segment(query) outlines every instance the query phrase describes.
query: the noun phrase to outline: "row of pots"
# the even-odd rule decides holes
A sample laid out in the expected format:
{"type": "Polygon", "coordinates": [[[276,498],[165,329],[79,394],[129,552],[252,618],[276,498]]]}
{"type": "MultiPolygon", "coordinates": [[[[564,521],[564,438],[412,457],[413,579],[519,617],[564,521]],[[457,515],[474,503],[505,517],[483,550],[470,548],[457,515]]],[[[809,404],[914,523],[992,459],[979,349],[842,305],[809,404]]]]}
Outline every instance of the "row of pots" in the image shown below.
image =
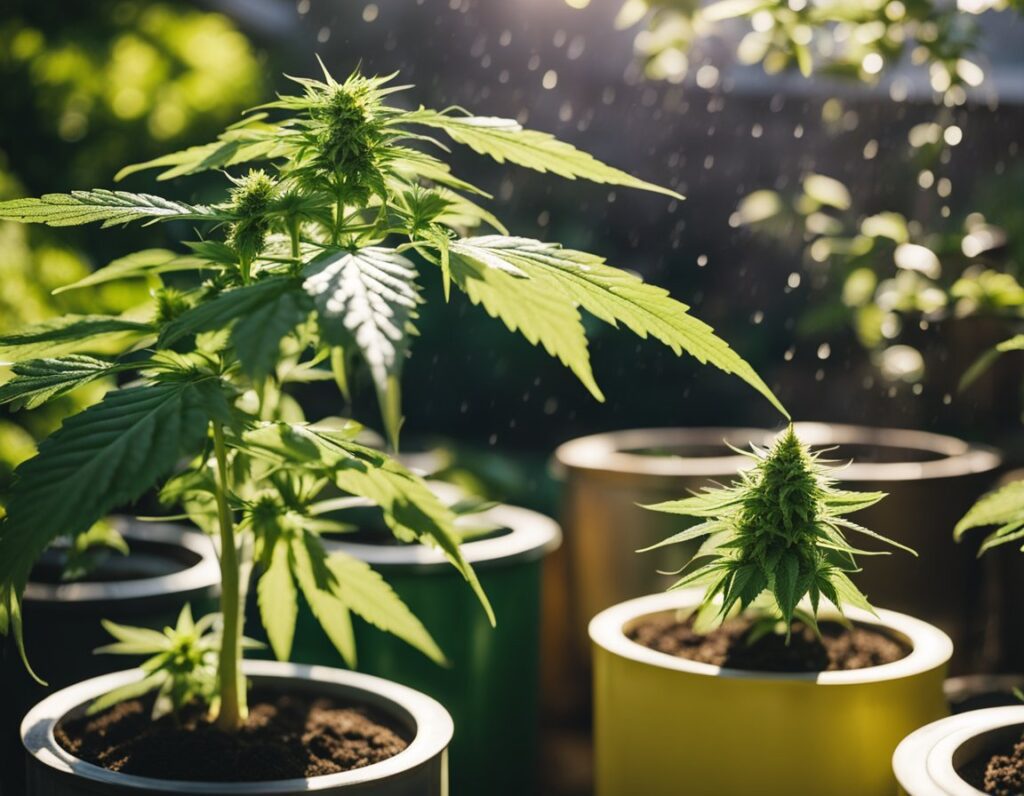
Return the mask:
{"type": "MultiPolygon", "coordinates": [[[[829,781],[829,793],[892,793],[889,757],[901,737],[946,713],[940,685],[953,647],[946,633],[890,611],[864,622],[881,622],[911,642],[915,652],[901,661],[867,670],[811,676],[775,676],[717,669],[656,653],[627,640],[626,632],[640,617],[693,604],[693,593],[681,592],[631,600],[600,613],[591,624],[598,793],[602,796],[632,793],[816,793],[829,781]],[[734,748],[737,762],[709,752],[734,748]],[[737,731],[748,741],[737,746],[737,731]]],[[[256,681],[276,680],[381,706],[410,730],[417,750],[357,772],[305,781],[192,788],[197,793],[263,792],[447,793],[447,741],[453,757],[451,793],[536,793],[537,686],[542,558],[559,542],[556,524],[523,508],[495,507],[491,519],[503,532],[464,546],[501,618],[496,632],[485,625],[458,577],[426,549],[345,543],[344,550],[375,565],[426,624],[455,665],[441,670],[370,627],[359,628],[360,668],[406,686],[330,668],[251,661],[246,672],[256,681]]],[[[589,681],[587,648],[576,630],[603,608],[662,588],[654,571],[672,568],[672,562],[631,552],[679,529],[635,505],[679,496],[712,480],[727,480],[744,461],[725,446],[768,441],[772,432],[753,429],[669,430],[588,437],[563,446],[556,455],[566,474],[567,545],[544,574],[545,704],[554,704],[589,681]]],[[[963,649],[972,650],[970,617],[981,581],[972,550],[951,545],[949,526],[990,483],[1000,460],[993,451],[935,435],[807,424],[798,430],[811,445],[840,445],[835,458],[881,459],[848,467],[839,475],[851,487],[890,491],[889,512],[864,521],[921,551],[923,560],[866,586],[873,601],[905,608],[949,630],[963,649]]],[[[126,779],[73,759],[53,742],[52,723],[133,672],[81,683],[40,703],[22,725],[31,760],[29,793],[99,793],[99,783],[126,779]]],[[[123,613],[124,605],[82,602],[41,620],[60,647],[38,655],[40,639],[28,641],[54,686],[67,685],[87,671],[81,653],[95,645],[70,634],[98,630],[98,616],[144,625],[142,600],[123,613]]],[[[308,621],[299,623],[294,658],[300,662],[335,665],[337,656],[308,621]]],[[[163,585],[165,600],[148,624],[164,625],[185,598],[163,585]]],[[[215,598],[216,572],[207,583],[192,582],[191,601],[215,598]]],[[[145,525],[128,531],[144,543],[173,529],[145,525]]],[[[142,579],[123,583],[60,585],[55,590],[135,586],[144,589],[142,579]]],[[[29,633],[43,604],[29,591],[26,610],[29,633]]],[[[202,561],[180,571],[204,571],[214,564],[208,553],[202,561]]],[[[0,773],[12,768],[0,758],[0,773]]]]}

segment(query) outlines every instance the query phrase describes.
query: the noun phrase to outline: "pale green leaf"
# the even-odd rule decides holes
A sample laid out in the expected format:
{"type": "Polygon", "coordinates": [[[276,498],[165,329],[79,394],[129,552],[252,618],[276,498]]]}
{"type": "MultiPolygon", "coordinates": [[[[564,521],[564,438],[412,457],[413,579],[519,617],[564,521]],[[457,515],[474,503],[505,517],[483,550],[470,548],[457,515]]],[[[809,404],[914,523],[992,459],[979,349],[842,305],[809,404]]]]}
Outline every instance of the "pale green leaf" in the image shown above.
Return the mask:
{"type": "Polygon", "coordinates": [[[383,631],[396,635],[438,664],[446,662],[444,655],[423,625],[379,574],[363,561],[342,553],[329,555],[327,563],[337,582],[335,593],[353,612],[383,631]]]}
{"type": "MultiPolygon", "coordinates": [[[[685,351],[702,363],[710,363],[726,373],[737,375],[767,398],[784,414],[788,415],[779,401],[746,361],[734,352],[725,341],[715,335],[711,327],[689,314],[689,307],[671,298],[664,289],[645,283],[635,275],[606,265],[602,257],[530,239],[499,236],[482,236],[471,240],[477,251],[485,249],[494,257],[525,273],[528,279],[541,281],[549,292],[559,291],[569,301],[582,307],[600,319],[614,326],[622,323],[641,338],[652,336],[667,345],[678,355],[685,351]]],[[[452,245],[452,252],[463,242],[452,245]]]]}
{"type": "Polygon", "coordinates": [[[289,548],[286,540],[279,540],[274,546],[268,566],[258,582],[258,604],[262,622],[266,630],[271,647],[278,660],[286,661],[290,658],[298,612],[297,595],[289,561],[289,548]]]}
{"type": "Polygon", "coordinates": [[[74,191],[69,194],[47,194],[39,198],[18,199],[0,202],[0,219],[30,223],[42,223],[53,227],[72,226],[101,221],[105,227],[141,219],[164,220],[186,219],[201,220],[218,220],[221,216],[206,206],[195,206],[151,195],[101,189],[74,191]]]}
{"type": "Polygon", "coordinates": [[[675,191],[638,179],[623,171],[607,165],[568,143],[559,140],[549,133],[524,129],[513,119],[451,115],[421,108],[417,111],[405,114],[397,119],[400,124],[417,124],[441,129],[454,140],[468,146],[478,153],[492,157],[499,163],[509,162],[541,172],[549,172],[568,179],[581,178],[595,183],[615,185],[651,191],[679,199],[684,198],[675,191]]]}
{"type": "Polygon", "coordinates": [[[141,697],[164,686],[169,676],[167,671],[160,670],[139,680],[125,685],[108,692],[90,703],[86,711],[86,715],[94,715],[123,702],[141,697]]]}
{"type": "Polygon", "coordinates": [[[164,249],[147,249],[115,260],[85,277],[71,284],[63,286],[53,291],[55,295],[68,291],[124,279],[143,278],[162,273],[184,271],[191,271],[218,267],[205,258],[180,254],[164,249]]]}
{"type": "Polygon", "coordinates": [[[494,256],[487,247],[476,247],[474,238],[451,244],[449,251],[449,265],[452,279],[474,304],[481,305],[492,317],[501,319],[512,332],[519,331],[530,343],[543,346],[546,351],[572,370],[588,390],[599,400],[605,399],[595,380],[591,369],[586,337],[579,313],[574,304],[566,300],[560,291],[552,291],[543,281],[527,279],[519,269],[494,256]]]}
{"type": "Polygon", "coordinates": [[[957,524],[954,531],[955,538],[959,539],[967,530],[994,525],[1002,525],[1024,521],[1024,480],[1017,480],[1009,483],[985,495],[977,501],[957,524]]]}
{"type": "Polygon", "coordinates": [[[290,540],[291,565],[292,571],[306,601],[315,617],[332,643],[341,655],[347,666],[354,669],[357,663],[354,633],[349,609],[332,591],[332,575],[326,565],[326,557],[318,540],[305,533],[301,538],[297,536],[290,540]]]}

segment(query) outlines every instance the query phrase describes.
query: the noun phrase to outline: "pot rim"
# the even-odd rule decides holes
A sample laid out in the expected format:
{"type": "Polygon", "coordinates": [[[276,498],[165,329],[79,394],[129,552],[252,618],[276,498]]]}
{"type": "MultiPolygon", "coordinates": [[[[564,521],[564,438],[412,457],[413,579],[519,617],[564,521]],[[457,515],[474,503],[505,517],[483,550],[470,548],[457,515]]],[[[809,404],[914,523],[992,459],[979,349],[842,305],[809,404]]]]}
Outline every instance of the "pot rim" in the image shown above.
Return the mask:
{"type": "Polygon", "coordinates": [[[846,615],[858,623],[883,627],[900,633],[910,641],[912,648],[910,654],[894,662],[857,670],[813,672],[767,672],[727,668],[680,658],[656,651],[630,640],[623,631],[626,624],[642,616],[671,610],[696,607],[703,595],[703,589],[693,588],[648,595],[623,602],[606,609],[593,618],[589,625],[589,634],[593,643],[620,657],[651,666],[690,674],[731,679],[805,682],[825,686],[856,685],[904,678],[932,670],[948,662],[953,650],[952,641],[943,631],[927,623],[909,616],[888,610],[878,610],[878,617],[859,609],[846,609],[846,615]]]}
{"type": "Polygon", "coordinates": [[[26,585],[24,600],[40,603],[78,603],[134,600],[195,591],[216,587],[220,584],[219,566],[212,540],[202,532],[171,523],[146,523],[125,519],[119,530],[129,541],[136,540],[183,547],[200,558],[197,562],[179,571],[167,574],[119,581],[87,581],[52,584],[30,582],[26,585]]]}
{"type": "Polygon", "coordinates": [[[953,766],[954,753],[963,743],[985,732],[1015,725],[1024,725],[1024,706],[1013,705],[970,711],[941,719],[914,731],[902,740],[893,754],[892,763],[894,773],[901,786],[914,796],[983,796],[985,795],[962,779],[953,766]]]}
{"type": "Polygon", "coordinates": [[[43,699],[27,714],[21,725],[22,742],[29,754],[41,763],[59,771],[91,781],[149,792],[184,793],[190,790],[210,794],[263,794],[290,793],[300,790],[317,791],[381,780],[415,769],[442,754],[451,742],[454,730],[452,718],[441,704],[421,692],[375,676],[321,666],[268,661],[244,661],[243,672],[256,680],[303,680],[318,684],[334,684],[365,693],[368,703],[401,715],[415,726],[415,735],[406,749],[386,760],[353,770],[308,778],[254,782],[205,782],[166,780],[114,772],[75,757],[57,744],[53,731],[56,723],[72,710],[114,688],[142,677],[141,669],[126,670],[86,680],[61,690],[43,699]]]}
{"type": "MultiPolygon", "coordinates": [[[[510,531],[499,536],[461,543],[459,547],[465,559],[473,566],[504,565],[539,559],[558,548],[562,539],[561,529],[557,522],[545,515],[532,510],[506,504],[499,504],[472,516],[489,521],[510,531]]],[[[329,551],[346,553],[374,566],[414,567],[428,569],[449,569],[450,564],[444,553],[435,548],[420,544],[398,545],[377,545],[344,541],[343,538],[330,539],[324,538],[325,546],[329,551]]]]}
{"type": "MultiPolygon", "coordinates": [[[[738,454],[705,457],[651,456],[626,452],[637,448],[693,444],[721,444],[726,437],[748,439],[759,444],[768,444],[779,433],[773,430],[739,427],[669,427],[615,431],[578,438],[562,444],[555,452],[556,459],[563,467],[595,473],[680,477],[710,477],[728,475],[751,466],[750,458],[738,454]]],[[[816,422],[798,422],[793,425],[804,442],[816,447],[846,444],[875,445],[880,447],[914,449],[936,454],[940,457],[926,461],[852,462],[836,470],[834,476],[840,481],[898,481],[953,477],[993,471],[1001,465],[1002,458],[996,449],[950,436],[917,430],[816,422]]]]}

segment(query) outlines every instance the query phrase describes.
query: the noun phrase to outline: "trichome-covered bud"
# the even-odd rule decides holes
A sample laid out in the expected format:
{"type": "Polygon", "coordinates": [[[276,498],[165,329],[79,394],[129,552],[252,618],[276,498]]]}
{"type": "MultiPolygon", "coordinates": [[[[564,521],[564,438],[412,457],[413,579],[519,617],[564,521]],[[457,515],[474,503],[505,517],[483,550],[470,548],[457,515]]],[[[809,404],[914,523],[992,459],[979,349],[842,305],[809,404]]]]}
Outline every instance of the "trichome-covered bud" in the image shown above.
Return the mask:
{"type": "Polygon", "coordinates": [[[372,81],[355,75],[344,83],[327,85],[310,109],[310,116],[315,123],[313,127],[315,152],[313,160],[317,168],[335,176],[341,188],[358,198],[367,196],[380,179],[378,161],[386,137],[383,124],[376,114],[380,98],[372,81]]]}
{"type": "Polygon", "coordinates": [[[263,250],[270,225],[268,211],[273,207],[277,192],[277,181],[262,170],[251,170],[247,175],[235,181],[235,187],[231,189],[231,201],[228,208],[237,220],[232,224],[229,239],[230,244],[234,247],[243,263],[251,263],[263,250]]]}

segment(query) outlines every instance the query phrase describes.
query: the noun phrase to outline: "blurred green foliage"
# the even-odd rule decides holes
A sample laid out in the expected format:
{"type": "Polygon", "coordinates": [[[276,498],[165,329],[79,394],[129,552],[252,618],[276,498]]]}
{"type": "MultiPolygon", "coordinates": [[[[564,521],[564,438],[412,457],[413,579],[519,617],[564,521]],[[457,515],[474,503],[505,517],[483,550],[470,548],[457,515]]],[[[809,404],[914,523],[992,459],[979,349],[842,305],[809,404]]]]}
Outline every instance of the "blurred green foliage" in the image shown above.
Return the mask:
{"type": "MultiPolygon", "coordinates": [[[[0,200],[60,188],[109,184],[119,164],[146,159],[174,144],[190,143],[211,135],[260,98],[264,91],[261,62],[247,38],[225,16],[195,9],[184,3],[91,1],[87,3],[8,1],[0,22],[0,78],[4,82],[0,108],[0,200]]],[[[65,313],[121,314],[149,299],[144,283],[115,283],[53,296],[51,290],[82,278],[114,254],[93,244],[90,236],[56,238],[50,231],[0,222],[0,333],[65,313]]],[[[68,415],[99,399],[110,384],[95,383],[36,411],[0,416],[0,496],[4,491],[14,466],[35,452],[35,439],[48,434],[68,415]]],[[[0,382],[7,378],[7,369],[0,366],[0,382]]]]}

